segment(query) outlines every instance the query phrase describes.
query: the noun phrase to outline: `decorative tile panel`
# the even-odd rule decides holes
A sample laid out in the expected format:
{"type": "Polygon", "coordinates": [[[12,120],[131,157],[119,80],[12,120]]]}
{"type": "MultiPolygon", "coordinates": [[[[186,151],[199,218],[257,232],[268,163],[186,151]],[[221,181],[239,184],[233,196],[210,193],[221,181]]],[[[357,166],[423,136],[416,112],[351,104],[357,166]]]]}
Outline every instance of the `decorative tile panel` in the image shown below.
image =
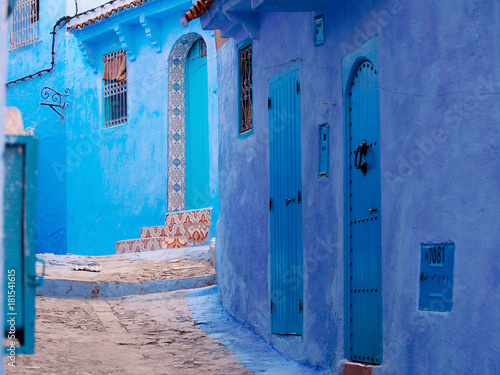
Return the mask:
{"type": "Polygon", "coordinates": [[[187,246],[190,246],[203,243],[207,239],[209,231],[210,224],[206,223],[189,223],[185,224],[185,231],[187,235],[187,246]]]}
{"type": "Polygon", "coordinates": [[[211,209],[206,209],[202,210],[197,210],[181,212],[167,213],[165,221],[166,232],[168,236],[173,237],[187,237],[186,229],[185,228],[185,224],[194,223],[201,223],[210,225],[211,219],[211,209]]]}
{"type": "Polygon", "coordinates": [[[176,248],[185,247],[187,244],[187,238],[184,236],[179,236],[177,237],[169,237],[163,238],[161,242],[161,246],[164,248],[176,248]]]}
{"type": "Polygon", "coordinates": [[[207,209],[166,213],[165,225],[141,228],[141,238],[116,242],[116,254],[150,251],[172,248],[178,248],[201,243],[205,241],[208,237],[211,220],[211,207],[207,209]]]}
{"type": "Polygon", "coordinates": [[[161,237],[165,237],[167,236],[166,229],[164,225],[160,226],[158,226],[141,228],[141,238],[150,238],[161,237]]]}
{"type": "Polygon", "coordinates": [[[147,239],[138,239],[121,241],[117,242],[116,247],[116,254],[127,253],[131,253],[149,251],[153,251],[162,249],[161,242],[160,238],[149,238],[147,239]]]}
{"type": "Polygon", "coordinates": [[[187,55],[192,46],[201,36],[195,33],[190,33],[183,36],[175,43],[168,60],[169,70],[169,77],[168,88],[169,96],[168,119],[168,140],[169,144],[168,163],[169,174],[168,177],[168,211],[182,211],[185,207],[185,64],[187,55]]]}

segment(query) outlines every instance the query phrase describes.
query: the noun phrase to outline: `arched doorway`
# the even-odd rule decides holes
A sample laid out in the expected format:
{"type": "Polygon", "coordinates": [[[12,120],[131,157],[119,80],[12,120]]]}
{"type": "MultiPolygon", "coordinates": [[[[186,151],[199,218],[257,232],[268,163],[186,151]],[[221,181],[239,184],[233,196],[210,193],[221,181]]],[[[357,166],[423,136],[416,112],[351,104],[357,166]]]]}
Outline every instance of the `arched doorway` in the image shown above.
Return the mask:
{"type": "Polygon", "coordinates": [[[169,144],[168,163],[169,172],[168,179],[168,212],[208,207],[209,203],[209,163],[208,140],[208,88],[206,46],[201,36],[195,33],[188,33],[176,41],[169,57],[169,81],[168,85],[169,99],[169,121],[168,140],[169,144]]]}
{"type": "Polygon", "coordinates": [[[346,144],[348,148],[346,156],[348,178],[346,184],[345,198],[348,203],[346,210],[346,282],[346,338],[348,358],[353,361],[378,364],[382,363],[382,324],[381,269],[381,216],[380,155],[380,117],[379,112],[378,65],[367,58],[361,57],[356,60],[352,66],[346,90],[346,144]]]}
{"type": "Polygon", "coordinates": [[[188,54],[185,69],[186,91],[185,97],[186,119],[186,135],[185,148],[186,152],[185,183],[185,209],[189,210],[209,207],[209,175],[208,128],[208,100],[207,96],[208,90],[207,63],[206,45],[203,39],[198,39],[192,46],[188,54]]]}

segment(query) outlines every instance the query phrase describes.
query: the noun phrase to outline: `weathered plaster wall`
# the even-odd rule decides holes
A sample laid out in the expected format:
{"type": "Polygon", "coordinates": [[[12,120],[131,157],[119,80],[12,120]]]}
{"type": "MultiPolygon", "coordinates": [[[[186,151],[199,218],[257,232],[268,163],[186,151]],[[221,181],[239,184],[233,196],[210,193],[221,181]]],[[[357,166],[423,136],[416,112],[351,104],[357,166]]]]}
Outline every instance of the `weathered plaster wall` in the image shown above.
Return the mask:
{"type": "Polygon", "coordinates": [[[499,223],[494,207],[500,187],[500,172],[488,166],[500,164],[498,152],[500,109],[497,96],[500,91],[500,70],[489,63],[499,59],[500,7],[499,2],[442,2],[438,4],[428,1],[419,3],[402,2],[401,11],[390,20],[380,33],[381,87],[381,128],[381,153],[382,175],[382,218],[385,372],[428,373],[497,373],[500,369],[500,324],[494,312],[500,310],[498,249],[499,223]],[[456,247],[455,256],[453,307],[451,313],[431,313],[418,310],[420,242],[439,242],[453,241],[456,247]],[[411,95],[398,95],[393,93],[402,92],[411,95]],[[410,94],[425,94],[421,98],[410,94]]]}
{"type": "MultiPolygon", "coordinates": [[[[56,36],[56,68],[53,72],[44,74],[9,86],[7,93],[7,106],[13,106],[21,109],[25,128],[30,127],[35,128],[35,135],[39,139],[38,154],[37,224],[37,252],[66,253],[66,177],[60,167],[65,165],[66,143],[65,135],[67,123],[49,107],[39,105],[43,103],[52,103],[51,98],[46,100],[41,97],[41,90],[45,87],[50,87],[62,93],[67,86],[62,75],[65,68],[65,49],[66,41],[65,30],[60,30],[56,36]]],[[[9,82],[44,69],[49,69],[51,64],[52,29],[57,20],[66,15],[66,0],[40,1],[39,41],[34,44],[22,47],[8,52],[9,64],[9,82]]],[[[67,100],[72,104],[76,101],[73,91],[67,100]]]]}
{"type": "Polygon", "coordinates": [[[319,12],[325,14],[326,43],[314,48],[312,29],[313,14],[273,13],[261,15],[260,40],[254,40],[253,60],[254,100],[254,134],[246,138],[238,138],[237,44],[247,36],[241,35],[223,45],[218,54],[220,125],[220,187],[221,217],[218,228],[217,259],[219,295],[224,307],[284,353],[294,358],[329,367],[340,373],[344,350],[344,282],[343,273],[344,179],[342,59],[375,35],[379,35],[382,193],[382,248],[384,361],[378,373],[422,374],[495,373],[499,371],[500,344],[496,338],[500,328],[494,313],[500,308],[496,242],[500,240],[494,207],[500,186],[498,146],[500,109],[497,98],[500,91],[500,70],[492,63],[499,58],[500,5],[496,2],[480,3],[385,1],[362,0],[354,3],[339,2],[319,12]],[[302,337],[270,336],[269,287],[269,228],[268,79],[297,61],[300,65],[302,123],[303,234],[304,244],[304,333],[302,337]],[[418,311],[420,243],[452,241],[456,244],[453,308],[448,314],[418,311]],[[330,176],[318,178],[318,124],[330,123],[330,176]]]}

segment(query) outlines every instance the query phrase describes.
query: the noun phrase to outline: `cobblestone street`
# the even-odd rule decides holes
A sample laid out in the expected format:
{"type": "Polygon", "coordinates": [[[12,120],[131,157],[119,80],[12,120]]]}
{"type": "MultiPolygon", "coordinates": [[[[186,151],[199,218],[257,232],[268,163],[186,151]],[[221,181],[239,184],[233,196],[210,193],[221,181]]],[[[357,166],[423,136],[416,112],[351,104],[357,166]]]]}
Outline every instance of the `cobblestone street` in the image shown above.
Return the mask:
{"type": "Polygon", "coordinates": [[[114,300],[84,300],[37,297],[36,343],[35,354],[31,356],[17,356],[15,368],[8,366],[8,360],[4,360],[7,374],[180,374],[252,374],[240,362],[238,358],[217,341],[209,337],[195,322],[186,301],[187,291],[127,297],[114,300]]]}
{"type": "Polygon", "coordinates": [[[177,374],[181,375],[202,374],[232,375],[266,373],[275,375],[320,374],[322,370],[305,366],[284,357],[265,341],[233,319],[222,307],[217,296],[217,285],[207,286],[202,282],[193,289],[191,281],[215,278],[215,269],[209,262],[209,246],[202,246],[177,250],[163,250],[143,253],[88,257],[82,256],[45,254],[40,256],[46,263],[44,286],[36,291],[35,355],[20,355],[16,357],[15,367],[9,366],[10,358],[5,356],[4,363],[7,374],[62,374],[73,375],[96,374],[177,374]],[[158,293],[146,292],[146,284],[158,281],[157,291],[170,287],[176,288],[168,292],[158,293]],[[106,286],[109,293],[123,293],[121,297],[111,298],[102,292],[106,286]],[[95,288],[100,288],[101,293],[90,293],[95,288]],[[170,281],[174,284],[161,284],[170,281]]]}

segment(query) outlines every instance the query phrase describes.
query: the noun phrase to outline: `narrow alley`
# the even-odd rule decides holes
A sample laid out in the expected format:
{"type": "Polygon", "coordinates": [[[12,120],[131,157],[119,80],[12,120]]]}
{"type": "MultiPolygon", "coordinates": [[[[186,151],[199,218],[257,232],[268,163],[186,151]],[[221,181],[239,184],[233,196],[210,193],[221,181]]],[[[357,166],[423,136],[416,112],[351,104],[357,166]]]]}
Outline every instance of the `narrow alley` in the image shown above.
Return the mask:
{"type": "Polygon", "coordinates": [[[500,0],[0,0],[0,131],[0,234],[0,327],[4,332],[4,353],[0,374],[73,375],[95,374],[202,375],[500,375],[500,168],[500,0]]]}

